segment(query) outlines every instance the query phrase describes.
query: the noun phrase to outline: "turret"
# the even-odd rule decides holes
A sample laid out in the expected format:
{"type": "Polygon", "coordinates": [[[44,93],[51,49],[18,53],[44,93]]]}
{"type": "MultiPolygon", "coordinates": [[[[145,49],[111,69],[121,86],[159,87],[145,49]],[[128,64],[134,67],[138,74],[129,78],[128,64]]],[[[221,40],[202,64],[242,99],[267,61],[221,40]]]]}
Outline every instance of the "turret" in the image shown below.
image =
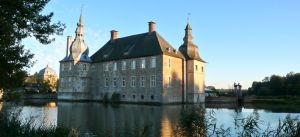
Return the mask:
{"type": "Polygon", "coordinates": [[[67,46],[66,57],[61,61],[60,62],[60,78],[59,82],[60,82],[59,86],[58,99],[67,100],[85,100],[88,95],[88,82],[89,76],[88,74],[90,69],[91,61],[90,57],[88,56],[89,52],[88,46],[85,42],[84,37],[84,32],[83,17],[81,13],[79,19],[75,33],[75,38],[72,42],[72,39],[69,35],[67,41],[67,46]]]}
{"type": "Polygon", "coordinates": [[[198,46],[193,43],[192,29],[189,23],[186,26],[185,31],[185,35],[183,39],[184,43],[180,46],[179,51],[184,55],[185,59],[184,67],[185,69],[184,75],[185,75],[184,83],[185,83],[184,93],[185,99],[184,101],[188,103],[200,103],[205,101],[204,86],[205,86],[204,82],[204,67],[205,61],[201,59],[201,58],[199,54],[198,46]]]}

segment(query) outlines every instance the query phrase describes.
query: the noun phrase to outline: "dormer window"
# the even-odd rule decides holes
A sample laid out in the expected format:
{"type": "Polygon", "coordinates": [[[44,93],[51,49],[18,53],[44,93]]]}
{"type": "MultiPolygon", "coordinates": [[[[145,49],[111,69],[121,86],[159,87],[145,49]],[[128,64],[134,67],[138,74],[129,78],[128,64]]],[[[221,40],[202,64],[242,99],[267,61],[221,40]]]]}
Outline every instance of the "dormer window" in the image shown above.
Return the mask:
{"type": "Polygon", "coordinates": [[[167,47],[167,51],[170,52],[171,52],[171,48],[169,47],[167,47]]]}

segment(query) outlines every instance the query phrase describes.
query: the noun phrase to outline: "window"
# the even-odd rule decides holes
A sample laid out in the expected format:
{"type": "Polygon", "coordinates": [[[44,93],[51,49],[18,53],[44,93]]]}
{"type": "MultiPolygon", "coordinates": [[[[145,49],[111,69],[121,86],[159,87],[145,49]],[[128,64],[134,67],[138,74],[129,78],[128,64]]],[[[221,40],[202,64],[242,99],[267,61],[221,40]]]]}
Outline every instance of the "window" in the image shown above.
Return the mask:
{"type": "Polygon", "coordinates": [[[145,62],[145,58],[142,58],[141,61],[141,66],[139,66],[143,69],[146,67],[145,64],[146,66],[145,62]]]}
{"type": "Polygon", "coordinates": [[[72,80],[71,76],[70,78],[69,76],[69,82],[73,81],[72,80]]]}
{"type": "Polygon", "coordinates": [[[168,67],[171,67],[171,60],[172,59],[168,58],[168,67]]]}
{"type": "Polygon", "coordinates": [[[61,64],[61,71],[64,71],[65,67],[64,69],[64,64],[61,64]]]}
{"type": "Polygon", "coordinates": [[[107,63],[104,64],[105,70],[105,71],[109,71],[109,64],[107,63]]]}
{"type": "Polygon", "coordinates": [[[144,99],[144,95],[141,95],[141,99],[143,100],[144,99]]]}
{"type": "Polygon", "coordinates": [[[114,65],[113,70],[116,71],[117,71],[117,62],[114,62],[114,65]]]}
{"type": "Polygon", "coordinates": [[[85,87],[86,85],[86,81],[84,79],[82,82],[82,86],[85,87]]]}
{"type": "Polygon", "coordinates": [[[154,74],[152,77],[151,75],[150,86],[151,87],[155,87],[156,85],[156,76],[154,74]]]}
{"type": "Polygon", "coordinates": [[[131,69],[135,70],[134,69],[136,68],[136,64],[135,60],[132,60],[131,67],[131,69]]]}
{"type": "Polygon", "coordinates": [[[199,66],[195,65],[195,70],[198,71],[198,67],[199,66]]]}
{"type": "Polygon", "coordinates": [[[64,78],[61,78],[61,83],[65,82],[64,81],[64,78]]]}
{"type": "Polygon", "coordinates": [[[145,78],[146,77],[142,76],[140,78],[140,85],[141,87],[145,87],[145,78]]]}
{"type": "Polygon", "coordinates": [[[122,64],[122,70],[126,70],[126,61],[123,61],[122,64]]]}
{"type": "Polygon", "coordinates": [[[171,87],[171,77],[168,77],[168,85],[167,86],[168,88],[171,87]]]}
{"type": "Polygon", "coordinates": [[[157,67],[156,66],[156,57],[151,57],[150,67],[153,68],[157,67]]]}
{"type": "Polygon", "coordinates": [[[117,87],[117,78],[115,76],[113,79],[113,86],[116,87],[117,87]]]}
{"type": "Polygon", "coordinates": [[[204,72],[204,67],[202,65],[201,70],[202,68],[202,72],[204,72]]]}
{"type": "Polygon", "coordinates": [[[69,70],[73,69],[72,68],[72,63],[69,63],[69,70]]]}
{"type": "Polygon", "coordinates": [[[105,87],[108,87],[109,85],[109,79],[107,78],[105,78],[105,87]]]}
{"type": "Polygon", "coordinates": [[[136,78],[137,77],[133,76],[131,78],[131,87],[135,87],[136,85],[136,78]]]}
{"type": "Polygon", "coordinates": [[[126,82],[124,76],[122,79],[122,87],[126,87],[126,82]]]}
{"type": "Polygon", "coordinates": [[[86,64],[83,64],[83,70],[86,70],[86,64]]]}
{"type": "Polygon", "coordinates": [[[153,94],[152,96],[151,94],[151,100],[155,99],[154,98],[153,94]]]}

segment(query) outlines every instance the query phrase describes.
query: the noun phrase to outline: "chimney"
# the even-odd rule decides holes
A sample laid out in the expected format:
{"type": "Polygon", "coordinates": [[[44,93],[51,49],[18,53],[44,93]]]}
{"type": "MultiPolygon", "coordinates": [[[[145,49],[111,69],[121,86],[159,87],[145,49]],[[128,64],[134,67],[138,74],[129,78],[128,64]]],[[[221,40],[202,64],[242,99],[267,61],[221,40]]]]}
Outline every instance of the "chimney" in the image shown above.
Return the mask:
{"type": "Polygon", "coordinates": [[[148,21],[149,27],[149,33],[155,31],[155,22],[151,21],[149,23],[148,21]]]}
{"type": "Polygon", "coordinates": [[[111,30],[111,41],[112,41],[118,38],[118,31],[114,30],[111,30]]]}
{"type": "Polygon", "coordinates": [[[72,36],[67,36],[67,43],[66,56],[67,58],[70,54],[70,49],[72,41],[72,36]]]}

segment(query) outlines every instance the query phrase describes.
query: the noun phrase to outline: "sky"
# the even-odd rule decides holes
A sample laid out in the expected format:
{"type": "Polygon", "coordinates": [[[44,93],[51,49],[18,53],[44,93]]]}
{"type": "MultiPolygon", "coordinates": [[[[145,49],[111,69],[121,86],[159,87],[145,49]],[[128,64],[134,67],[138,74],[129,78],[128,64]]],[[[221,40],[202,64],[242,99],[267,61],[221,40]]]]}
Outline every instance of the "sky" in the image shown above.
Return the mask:
{"type": "Polygon", "coordinates": [[[43,45],[39,43],[33,38],[28,38],[23,41],[25,47],[35,54],[34,60],[35,62],[34,66],[28,70],[32,74],[44,68],[47,64],[59,73],[59,61],[65,57],[66,49],[67,36],[75,36],[76,24],[78,21],[82,6],[85,34],[85,40],[89,48],[90,56],[103,46],[110,38],[110,30],[117,30],[120,37],[143,33],[148,31],[148,22],[152,21],[156,22],[156,31],[162,35],[173,47],[178,49],[183,42],[184,33],[184,29],[187,23],[188,14],[190,13],[189,22],[193,30],[194,43],[199,47],[200,56],[206,61],[205,74],[206,85],[218,88],[231,88],[234,82],[240,82],[244,89],[250,87],[253,81],[261,81],[264,77],[269,76],[274,74],[284,76],[290,72],[300,72],[300,0],[254,0],[248,1],[234,0],[149,0],[63,0],[51,0],[45,8],[42,14],[48,14],[54,11],[53,22],[64,22],[67,27],[62,36],[52,36],[57,40],[49,45],[43,45]]]}

